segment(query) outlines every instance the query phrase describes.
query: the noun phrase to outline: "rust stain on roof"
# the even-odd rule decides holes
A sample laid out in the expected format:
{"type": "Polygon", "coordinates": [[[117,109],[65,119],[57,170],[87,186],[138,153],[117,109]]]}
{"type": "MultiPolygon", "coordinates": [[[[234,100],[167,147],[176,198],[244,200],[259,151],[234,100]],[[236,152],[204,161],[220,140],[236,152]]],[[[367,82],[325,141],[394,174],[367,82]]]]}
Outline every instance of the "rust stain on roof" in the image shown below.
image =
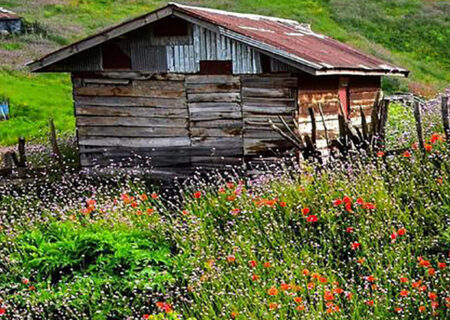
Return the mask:
{"type": "Polygon", "coordinates": [[[324,69],[358,69],[387,71],[404,70],[388,63],[361,52],[349,46],[324,35],[312,31],[309,25],[302,24],[296,21],[292,20],[249,14],[243,14],[211,9],[173,4],[187,13],[209,22],[226,28],[235,32],[272,46],[278,49],[320,66],[324,69]]]}

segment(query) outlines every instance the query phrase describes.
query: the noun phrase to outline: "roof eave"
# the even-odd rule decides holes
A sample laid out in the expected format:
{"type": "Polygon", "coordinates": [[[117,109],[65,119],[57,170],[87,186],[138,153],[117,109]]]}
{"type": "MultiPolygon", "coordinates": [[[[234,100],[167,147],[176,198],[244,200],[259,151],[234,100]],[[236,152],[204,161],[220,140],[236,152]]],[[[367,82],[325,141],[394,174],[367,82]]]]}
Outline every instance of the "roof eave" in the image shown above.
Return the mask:
{"type": "Polygon", "coordinates": [[[409,71],[405,69],[381,70],[351,69],[339,68],[341,69],[327,69],[317,70],[314,74],[318,76],[331,75],[354,75],[375,76],[389,76],[402,77],[406,78],[409,74],[409,71]]]}

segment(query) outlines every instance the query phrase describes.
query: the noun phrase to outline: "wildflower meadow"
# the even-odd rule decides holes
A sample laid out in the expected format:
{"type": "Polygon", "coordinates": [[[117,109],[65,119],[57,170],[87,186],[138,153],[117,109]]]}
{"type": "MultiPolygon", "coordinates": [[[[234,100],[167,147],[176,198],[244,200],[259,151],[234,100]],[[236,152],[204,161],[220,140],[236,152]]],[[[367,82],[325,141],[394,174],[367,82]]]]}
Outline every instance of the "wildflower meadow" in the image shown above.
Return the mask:
{"type": "Polygon", "coordinates": [[[258,319],[448,319],[450,315],[450,160],[449,147],[439,126],[426,126],[425,151],[419,150],[410,133],[390,127],[390,139],[406,143],[408,148],[394,154],[380,151],[372,155],[360,155],[352,161],[336,160],[323,165],[286,159],[263,168],[255,175],[243,175],[239,168],[197,176],[170,188],[158,188],[144,175],[138,176],[127,173],[104,177],[69,171],[60,176],[50,173],[47,179],[20,185],[0,185],[0,319],[157,319],[161,320],[258,319]]]}

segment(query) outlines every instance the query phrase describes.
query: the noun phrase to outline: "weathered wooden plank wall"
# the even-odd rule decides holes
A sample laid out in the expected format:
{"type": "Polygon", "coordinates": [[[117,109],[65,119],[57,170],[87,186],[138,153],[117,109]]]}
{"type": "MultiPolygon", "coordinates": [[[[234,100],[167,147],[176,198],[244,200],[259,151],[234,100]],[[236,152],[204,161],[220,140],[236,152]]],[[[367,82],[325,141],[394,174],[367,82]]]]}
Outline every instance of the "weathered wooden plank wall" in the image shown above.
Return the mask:
{"type": "Polygon", "coordinates": [[[291,126],[293,122],[293,116],[297,109],[297,77],[289,74],[277,74],[275,75],[250,75],[241,77],[242,85],[242,104],[244,124],[244,155],[249,159],[261,156],[268,157],[275,156],[293,147],[289,143],[270,127],[267,120],[271,119],[275,124],[280,124],[279,114],[283,116],[291,126]]]}

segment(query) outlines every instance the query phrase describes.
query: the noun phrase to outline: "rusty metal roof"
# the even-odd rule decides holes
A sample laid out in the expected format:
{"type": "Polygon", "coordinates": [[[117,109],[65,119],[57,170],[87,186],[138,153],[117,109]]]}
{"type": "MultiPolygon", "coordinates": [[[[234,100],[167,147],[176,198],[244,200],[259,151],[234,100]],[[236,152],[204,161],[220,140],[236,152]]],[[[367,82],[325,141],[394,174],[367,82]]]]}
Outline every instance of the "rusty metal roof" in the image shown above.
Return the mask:
{"type": "Polygon", "coordinates": [[[11,11],[4,8],[0,7],[0,20],[16,20],[21,18],[15,13],[11,11]]]}
{"type": "Polygon", "coordinates": [[[169,15],[174,15],[192,22],[201,24],[223,35],[234,39],[260,50],[300,69],[315,75],[335,74],[392,75],[407,76],[409,71],[371,56],[358,50],[324,35],[312,31],[309,25],[303,24],[293,20],[249,14],[235,13],[226,11],[169,3],[167,6],[153,12],[123,23],[61,49],[29,64],[33,71],[38,71],[44,67],[113,38],[119,36],[169,15]]]}

